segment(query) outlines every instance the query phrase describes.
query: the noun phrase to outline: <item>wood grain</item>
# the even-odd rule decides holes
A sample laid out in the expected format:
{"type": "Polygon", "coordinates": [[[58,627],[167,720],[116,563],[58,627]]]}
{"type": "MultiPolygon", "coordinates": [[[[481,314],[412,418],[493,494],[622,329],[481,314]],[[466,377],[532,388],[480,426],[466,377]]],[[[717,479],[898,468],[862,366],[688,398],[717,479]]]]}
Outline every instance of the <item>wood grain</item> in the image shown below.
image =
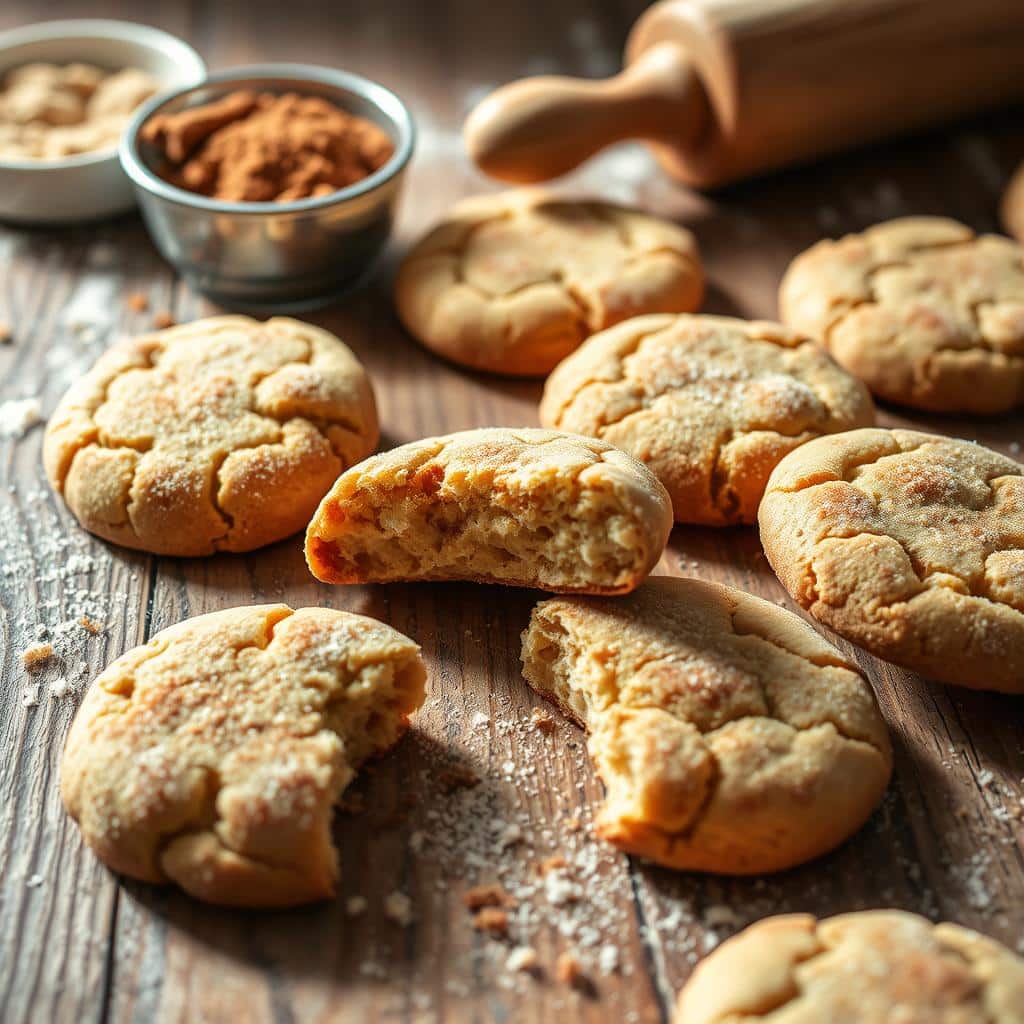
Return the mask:
{"type": "MultiPolygon", "coordinates": [[[[601,793],[576,731],[564,723],[549,737],[527,724],[534,701],[518,674],[519,638],[535,594],[465,585],[331,588],[315,583],[304,567],[298,538],[245,557],[175,560],[129,553],[85,536],[44,487],[38,428],[17,441],[0,441],[0,627],[3,636],[4,754],[0,788],[0,1019],[6,1021],[557,1021],[660,1021],[700,953],[752,919],[791,909],[826,914],[867,906],[898,906],[965,923],[1017,947],[1024,936],[1024,833],[1020,814],[1024,768],[1019,699],[938,687],[853,650],[875,685],[897,746],[896,775],[884,804],[861,833],[833,855],[773,879],[737,880],[680,875],[628,860],[590,839],[586,830],[601,793]],[[38,707],[21,706],[27,680],[17,657],[38,622],[54,627],[93,601],[103,606],[104,634],[78,643],[87,678],[124,650],[185,616],[234,604],[280,600],[345,608],[377,616],[420,640],[431,669],[430,697],[408,740],[355,784],[366,810],[337,817],[344,878],[338,900],[327,906],[275,914],[231,913],[202,906],[176,892],[118,881],[96,864],[61,811],[55,767],[75,700],[46,695],[58,668],[46,668],[38,707]],[[473,932],[461,895],[472,884],[500,879],[525,895],[513,917],[513,938],[535,944],[546,970],[539,978],[512,975],[503,965],[510,947],[473,932]],[[586,881],[579,901],[548,905],[532,865],[561,851],[580,861],[586,881]],[[575,994],[550,978],[557,952],[574,947],[592,965],[604,945],[618,950],[617,971],[591,970],[595,991],[575,994]],[[411,897],[414,921],[402,929],[384,913],[384,897],[396,890],[411,897]],[[449,793],[444,772],[468,763],[481,784],[449,793]],[[500,849],[495,823],[518,825],[522,839],[500,849]],[[359,893],[369,900],[365,914],[350,917],[345,903],[359,893]]],[[[146,17],[191,39],[214,68],[264,58],[340,65],[379,78],[411,101],[422,131],[394,246],[370,287],[312,319],[342,336],[368,365],[377,389],[386,446],[470,425],[534,424],[540,385],[471,375],[431,357],[405,337],[391,311],[388,283],[407,242],[458,196],[491,187],[463,157],[456,129],[474,100],[495,83],[528,73],[609,74],[639,3],[523,3],[501,11],[465,0],[431,4],[376,3],[370,15],[345,19],[309,1],[180,5],[146,17]]],[[[565,191],[636,202],[697,232],[710,273],[709,311],[774,317],[776,285],[789,258],[813,240],[903,213],[945,213],[992,231],[997,193],[1024,150],[1012,115],[1003,115],[702,197],[674,186],[636,147],[608,153],[564,182],[565,191]]],[[[183,321],[215,310],[172,277],[134,217],[70,232],[0,231],[0,320],[14,327],[14,344],[0,348],[0,400],[39,394],[48,413],[66,385],[119,333],[147,328],[151,314],[129,314],[122,299],[138,289],[183,321]]],[[[752,530],[676,529],[659,571],[719,579],[792,607],[768,567],[752,530]]],[[[885,421],[957,433],[1007,451],[1020,442],[1024,418],[954,420],[886,413],[885,421]]],[[[134,15],[124,0],[88,5],[64,0],[51,15],[134,15]]],[[[11,0],[0,9],[0,28],[37,17],[25,0],[11,0]]]]}

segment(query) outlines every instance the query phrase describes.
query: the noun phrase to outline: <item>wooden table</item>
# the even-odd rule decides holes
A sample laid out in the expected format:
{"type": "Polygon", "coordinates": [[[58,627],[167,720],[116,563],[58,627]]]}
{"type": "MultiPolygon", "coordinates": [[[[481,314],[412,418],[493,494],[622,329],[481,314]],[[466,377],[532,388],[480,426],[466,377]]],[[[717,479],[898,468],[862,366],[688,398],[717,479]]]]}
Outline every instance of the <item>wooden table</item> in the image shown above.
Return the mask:
{"type": "MultiPolygon", "coordinates": [[[[860,833],[835,854],[775,878],[742,880],[675,874],[628,860],[587,833],[601,791],[573,727],[546,736],[524,723],[535,702],[519,676],[519,637],[535,594],[465,585],[332,588],[316,584],[304,566],[298,537],[246,557],[176,560],[123,551],[85,535],[46,486],[40,462],[41,428],[0,444],[0,589],[4,695],[0,812],[0,1020],[20,1021],[663,1021],[698,956],[741,926],[766,914],[802,910],[821,914],[892,905],[967,924],[1017,947],[1024,936],[1023,732],[1020,700],[936,686],[854,650],[877,690],[896,745],[896,774],[883,805],[860,833]],[[431,674],[429,697],[410,737],[354,787],[366,809],[337,818],[344,877],[336,903],[287,913],[238,913],[204,907],[177,892],[117,880],[86,851],[59,803],[58,763],[64,735],[86,682],[117,655],[186,616],[232,605],[278,600],[347,608],[380,617],[421,641],[431,674]],[[475,933],[461,897],[468,885],[498,880],[521,894],[512,941],[534,946],[547,970],[536,980],[505,969],[509,946],[475,933]],[[52,628],[85,613],[105,623],[102,636],[68,635],[68,657],[41,675],[38,705],[23,707],[28,680],[17,657],[39,624],[52,628]],[[546,901],[531,865],[561,853],[584,883],[581,900],[556,907],[546,901]],[[552,978],[551,966],[561,949],[577,950],[595,983],[591,995],[575,994],[552,978]],[[396,890],[411,897],[413,922],[403,928],[385,915],[385,897],[396,890]],[[483,780],[476,788],[450,789],[450,768],[468,764],[483,780]],[[63,698],[49,696],[56,675],[68,676],[76,688],[63,698]],[[365,914],[349,915],[347,901],[359,893],[368,899],[365,914]]],[[[540,387],[464,373],[425,354],[399,330],[389,300],[389,280],[402,247],[458,196],[493,187],[466,163],[457,131],[464,114],[492,85],[526,73],[560,69],[593,76],[611,72],[639,2],[528,2],[498,6],[458,0],[420,4],[381,0],[351,22],[312,0],[212,4],[195,0],[152,13],[154,22],[191,40],[214,68],[266,59],[331,63],[379,78],[412,103],[421,131],[396,243],[373,284],[338,307],[312,317],[352,345],[374,376],[386,446],[434,433],[485,424],[534,424],[540,387]]],[[[685,223],[698,234],[710,274],[709,311],[772,318],[777,282],[788,259],[815,239],[904,213],[944,213],[994,231],[996,194],[1022,153],[1018,118],[1004,115],[739,187],[709,199],[688,193],[661,177],[638,147],[610,152],[565,183],[566,190],[634,202],[685,223]]],[[[167,309],[181,322],[214,311],[157,257],[137,218],[69,231],[1,230],[0,319],[14,329],[14,343],[0,348],[0,400],[38,394],[49,413],[65,388],[117,336],[151,327],[153,311],[167,309]],[[150,313],[132,313],[123,300],[137,290],[150,296],[150,313]]],[[[676,529],[660,570],[722,580],[788,605],[750,530],[676,529]]],[[[885,413],[884,421],[944,431],[1017,453],[1024,419],[954,420],[885,413]]],[[[47,7],[47,16],[134,16],[128,0],[65,1],[47,7]]],[[[29,0],[8,0],[0,10],[3,29],[39,17],[29,0]]]]}

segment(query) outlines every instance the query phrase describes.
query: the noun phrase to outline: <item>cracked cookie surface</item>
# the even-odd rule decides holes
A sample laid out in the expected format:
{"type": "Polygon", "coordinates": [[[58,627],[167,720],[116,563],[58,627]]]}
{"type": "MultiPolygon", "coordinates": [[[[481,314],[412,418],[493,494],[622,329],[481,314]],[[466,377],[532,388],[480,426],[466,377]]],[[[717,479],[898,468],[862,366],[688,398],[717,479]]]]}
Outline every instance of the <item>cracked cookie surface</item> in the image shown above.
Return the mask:
{"type": "Polygon", "coordinates": [[[1014,693],[1024,692],[1024,465],[969,441],[902,430],[864,429],[814,440],[786,457],[772,474],[759,513],[761,540],[771,566],[794,599],[819,621],[876,655],[943,682],[1014,693]]]}
{"type": "Polygon", "coordinates": [[[1024,402],[1024,254],[1019,244],[998,235],[978,235],[957,221],[935,217],[907,217],[879,224],[861,233],[819,242],[794,260],[783,278],[779,296],[780,317],[785,323],[820,340],[843,367],[865,382],[876,397],[929,411],[989,414],[1008,410],[1024,402]]]}
{"type": "Polygon", "coordinates": [[[428,348],[456,362],[485,371],[515,375],[544,375],[592,333],[635,315],[659,312],[687,312],[699,307],[705,282],[693,234],[667,221],[607,203],[557,200],[541,190],[517,190],[463,200],[409,252],[398,275],[395,294],[398,312],[407,329],[428,348]]]}
{"type": "Polygon", "coordinates": [[[379,437],[376,410],[367,374],[352,352],[332,334],[294,319],[276,318],[262,322],[238,315],[206,319],[125,341],[111,348],[66,394],[48,422],[44,444],[44,464],[51,483],[85,529],[115,543],[160,554],[191,556],[223,551],[248,551],[301,531],[340,472],[373,450],[379,437]]]}
{"type": "Polygon", "coordinates": [[[111,869],[150,882],[174,882],[198,898],[217,904],[244,906],[286,906],[332,897],[339,870],[331,838],[332,810],[362,761],[391,747],[406,729],[409,715],[423,702],[425,670],[416,644],[384,623],[363,616],[322,608],[291,609],[283,604],[227,609],[180,622],[114,661],[92,684],[73,723],[61,763],[61,791],[66,808],[79,825],[86,842],[111,869]]]}
{"type": "Polygon", "coordinates": [[[753,522],[770,471],[785,454],[814,437],[874,423],[874,409],[867,388],[840,368],[815,342],[780,325],[713,316],[664,315],[634,318],[591,338],[557,367],[546,383],[539,414],[543,425],[603,438],[647,463],[672,497],[675,521],[717,525],[753,522]]]}
{"type": "Polygon", "coordinates": [[[622,849],[673,868],[733,874],[751,874],[781,870],[814,858],[838,845],[860,827],[882,796],[892,770],[888,733],[868,683],[852,663],[795,615],[733,588],[691,579],[656,577],[622,599],[554,598],[537,604],[523,638],[523,673],[529,684],[589,731],[588,749],[607,792],[597,818],[597,834],[622,849]]]}
{"type": "Polygon", "coordinates": [[[934,924],[923,917],[897,910],[877,910],[840,915],[819,921],[806,914],[776,916],[759,921],[722,944],[699,964],[680,994],[673,1024],[820,1024],[1019,1024],[1024,1018],[1024,960],[996,941],[953,923],[934,924]]]}
{"type": "Polygon", "coordinates": [[[625,593],[638,585],[659,560],[672,526],[671,502],[664,488],[646,466],[603,441],[549,430],[484,428],[416,441],[368,459],[341,476],[321,504],[306,534],[306,558],[315,577],[329,583],[356,583],[428,580],[464,580],[532,587],[560,592],[625,593]]]}

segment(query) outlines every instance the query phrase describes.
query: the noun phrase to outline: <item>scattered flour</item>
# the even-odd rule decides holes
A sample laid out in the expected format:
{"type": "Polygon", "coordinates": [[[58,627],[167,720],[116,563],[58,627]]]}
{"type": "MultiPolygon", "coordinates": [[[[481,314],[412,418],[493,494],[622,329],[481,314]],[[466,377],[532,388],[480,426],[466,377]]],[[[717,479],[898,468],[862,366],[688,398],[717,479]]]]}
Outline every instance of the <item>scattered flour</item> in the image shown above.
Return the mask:
{"type": "Polygon", "coordinates": [[[9,439],[18,439],[25,435],[30,428],[42,421],[40,400],[34,396],[21,399],[8,400],[0,404],[0,438],[9,439]]]}
{"type": "Polygon", "coordinates": [[[66,696],[70,693],[74,692],[75,687],[67,677],[62,675],[49,683],[49,694],[51,698],[60,699],[66,696]]]}

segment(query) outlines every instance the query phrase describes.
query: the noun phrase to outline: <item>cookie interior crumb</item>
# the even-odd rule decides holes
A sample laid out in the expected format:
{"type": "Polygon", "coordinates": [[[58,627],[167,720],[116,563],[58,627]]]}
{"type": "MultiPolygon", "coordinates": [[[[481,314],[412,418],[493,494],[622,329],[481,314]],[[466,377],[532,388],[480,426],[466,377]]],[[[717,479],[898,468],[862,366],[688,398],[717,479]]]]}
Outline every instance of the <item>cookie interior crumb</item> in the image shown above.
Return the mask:
{"type": "Polygon", "coordinates": [[[669,496],[645,466],[604,442],[551,431],[491,428],[426,439],[368,459],[342,475],[322,503],[307,532],[306,555],[313,574],[325,582],[342,583],[461,579],[539,587],[560,592],[616,593],[632,590],[657,562],[672,524],[669,496]]]}

